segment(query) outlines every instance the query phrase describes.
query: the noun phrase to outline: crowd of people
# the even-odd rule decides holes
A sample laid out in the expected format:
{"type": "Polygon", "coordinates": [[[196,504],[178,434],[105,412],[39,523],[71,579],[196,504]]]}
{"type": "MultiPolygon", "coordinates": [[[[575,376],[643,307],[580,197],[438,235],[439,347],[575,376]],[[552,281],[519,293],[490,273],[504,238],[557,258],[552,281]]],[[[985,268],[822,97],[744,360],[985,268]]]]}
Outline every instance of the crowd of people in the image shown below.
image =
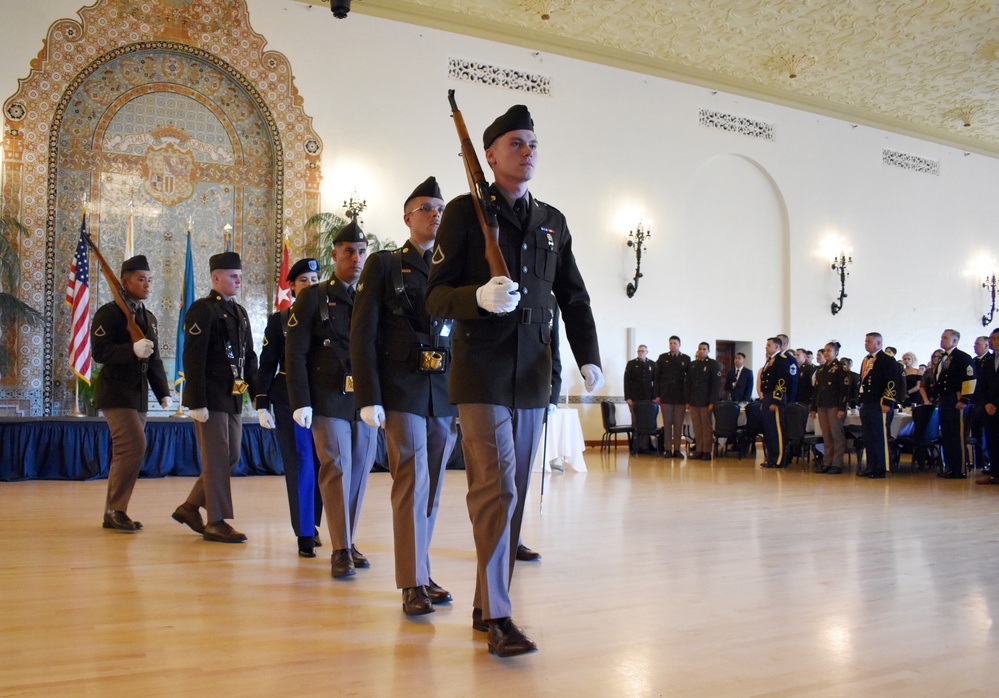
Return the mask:
{"type": "Polygon", "coordinates": [[[710,460],[714,444],[710,418],[717,402],[727,400],[742,404],[748,413],[758,412],[764,451],[763,468],[786,468],[791,458],[787,435],[787,406],[795,402],[807,407],[823,438],[815,472],[834,475],[843,473],[848,436],[844,423],[848,410],[857,409],[862,427],[857,437],[866,452],[866,467],[857,473],[872,479],[883,479],[890,467],[890,427],[896,409],[933,404],[938,411],[942,455],[939,476],[948,479],[964,479],[968,471],[966,442],[972,444],[973,465],[981,470],[979,484],[999,484],[999,474],[993,477],[990,467],[999,455],[999,328],[974,340],[974,358],[958,348],[960,332],[946,328],[928,366],[920,363],[913,352],[899,353],[893,346],[883,346],[883,337],[875,331],[864,336],[866,354],[857,373],[850,358],[840,356],[841,343],[832,340],[815,352],[802,348],[791,350],[788,336],[780,334],[766,340],[766,362],[755,376],[745,364],[745,354],[736,352],[730,370],[709,356],[710,344],[699,342],[694,359],[681,352],[679,336],[669,337],[669,351],[652,360],[645,345],[638,346],[637,357],[627,363],[624,374],[624,395],[629,407],[642,400],[657,403],[662,415],[662,443],[658,446],[664,457],[680,458],[685,418],[690,420],[694,450],[688,458],[710,460]]]}

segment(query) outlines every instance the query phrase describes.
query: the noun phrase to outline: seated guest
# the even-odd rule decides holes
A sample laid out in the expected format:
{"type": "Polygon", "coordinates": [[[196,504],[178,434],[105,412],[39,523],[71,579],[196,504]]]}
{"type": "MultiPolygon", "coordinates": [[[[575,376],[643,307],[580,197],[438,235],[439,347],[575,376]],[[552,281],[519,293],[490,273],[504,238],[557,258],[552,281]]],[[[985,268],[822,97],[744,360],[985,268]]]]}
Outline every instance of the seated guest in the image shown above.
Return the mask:
{"type": "Polygon", "coordinates": [[[731,401],[742,403],[750,401],[753,387],[753,375],[750,369],[745,366],[745,353],[739,352],[735,354],[734,366],[728,373],[726,381],[726,389],[731,401]]]}

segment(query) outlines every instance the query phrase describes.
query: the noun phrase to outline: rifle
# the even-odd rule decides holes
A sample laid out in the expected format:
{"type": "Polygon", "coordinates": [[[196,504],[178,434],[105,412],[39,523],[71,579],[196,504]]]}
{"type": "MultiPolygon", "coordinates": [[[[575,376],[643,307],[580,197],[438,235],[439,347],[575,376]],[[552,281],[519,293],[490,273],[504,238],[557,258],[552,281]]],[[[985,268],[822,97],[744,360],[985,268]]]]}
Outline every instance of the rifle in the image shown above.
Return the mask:
{"type": "Polygon", "coordinates": [[[124,298],[124,290],[120,281],[109,266],[107,262],[87,231],[81,231],[84,238],[95,254],[101,266],[101,272],[108,284],[115,301],[126,317],[127,329],[133,343],[146,338],[144,333],[136,322],[134,314],[124,298]]]}
{"type": "Polygon", "coordinates": [[[454,89],[448,91],[448,97],[461,146],[461,155],[463,159],[476,214],[485,239],[485,255],[491,276],[495,277],[499,276],[510,278],[510,274],[498,244],[499,228],[497,217],[497,207],[488,192],[488,185],[470,138],[461,113],[456,104],[454,89]]]}

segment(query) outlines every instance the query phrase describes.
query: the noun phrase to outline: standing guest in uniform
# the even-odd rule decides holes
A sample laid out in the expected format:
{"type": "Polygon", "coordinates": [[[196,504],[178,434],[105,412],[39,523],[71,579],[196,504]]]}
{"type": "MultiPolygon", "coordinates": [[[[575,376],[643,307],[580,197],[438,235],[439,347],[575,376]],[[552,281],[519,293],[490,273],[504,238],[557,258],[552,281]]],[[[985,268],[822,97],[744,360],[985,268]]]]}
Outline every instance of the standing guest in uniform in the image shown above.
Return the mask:
{"type": "Polygon", "coordinates": [[[302,290],[291,309],[286,340],[286,362],[289,397],[295,423],[311,431],[320,463],[319,484],[332,546],[331,573],[334,578],[353,577],[356,568],[369,568],[370,563],[354,544],[358,520],[368,476],[375,457],[377,430],[360,420],[356,409],[349,343],[355,289],[367,254],[367,241],[363,230],[354,219],[335,236],[333,248],[334,274],[331,279],[302,290]]]}
{"type": "Polygon", "coordinates": [[[798,377],[798,363],[794,352],[790,348],[790,344],[789,337],[784,334],[778,334],[777,337],[781,344],[781,350],[785,358],[794,369],[790,374],[788,383],[787,402],[794,402],[797,395],[798,377]]]}
{"type": "Polygon", "coordinates": [[[236,300],[241,284],[241,259],[234,251],[213,255],[209,261],[213,288],[206,297],[196,300],[187,311],[184,321],[185,343],[183,358],[186,382],[183,401],[195,423],[195,432],[203,470],[185,502],[174,511],[173,518],[201,534],[207,542],[242,543],[247,537],[225,522],[233,517],[230,474],[239,461],[242,435],[241,416],[245,392],[256,393],[250,382],[255,382],[257,363],[248,315],[236,300]],[[200,512],[201,506],[207,510],[208,524],[204,525],[200,512]]]}
{"type": "Polygon", "coordinates": [[[690,412],[696,450],[692,455],[692,459],[711,461],[713,446],[711,415],[715,404],[720,397],[722,378],[722,364],[709,357],[710,345],[706,342],[700,342],[690,367],[688,375],[688,408],[690,412]]]}
{"type": "MultiPolygon", "coordinates": [[[[976,384],[976,391],[969,417],[970,425],[970,435],[974,440],[974,458],[973,463],[974,467],[980,467],[984,470],[988,470],[990,461],[986,448],[983,428],[984,424],[984,404],[979,398],[977,391],[981,389],[981,384],[979,380],[976,384]]],[[[976,377],[980,377],[984,366],[992,361],[992,357],[989,351],[989,338],[985,336],[978,336],[975,341],[974,347],[975,355],[974,360],[976,377]]]]}
{"type": "Polygon", "coordinates": [[[445,469],[457,438],[456,409],[448,402],[448,379],[451,321],[429,315],[423,304],[434,244],[445,204],[435,177],[429,177],[410,194],[403,206],[403,221],[409,229],[409,239],[401,248],[377,253],[367,261],[361,276],[351,326],[351,360],[355,378],[355,401],[364,422],[374,428],[384,427],[392,482],[391,495],[394,538],[396,587],[402,590],[402,605],[405,615],[419,615],[434,612],[433,604],[450,603],[452,595],[432,580],[429,554],[445,469]]]}
{"type": "Polygon", "coordinates": [[[751,370],[745,366],[745,354],[741,352],[737,352],[734,358],[734,366],[728,373],[726,384],[730,400],[741,403],[750,401],[752,397],[753,381],[753,375],[751,370]]]}
{"type": "MultiPolygon", "coordinates": [[[[825,363],[826,359],[825,347],[821,347],[814,355],[817,367],[821,366],[825,363]]],[[[811,352],[808,353],[811,355],[811,352]]]]}
{"type": "Polygon", "coordinates": [[[528,109],[518,104],[496,119],[484,132],[485,155],[496,181],[488,190],[498,210],[499,245],[512,278],[492,275],[485,258],[485,240],[469,194],[449,202],[441,223],[428,287],[427,310],[435,316],[455,318],[449,399],[459,407],[468,487],[467,503],[477,552],[477,578],[473,609],[473,628],[488,631],[488,649],[502,657],[533,651],[537,647],[511,620],[512,609],[509,591],[531,466],[538,448],[543,416],[551,398],[552,378],[551,325],[553,317],[551,295],[555,295],[566,335],[589,392],[603,385],[597,336],[588,294],[572,253],[572,239],[564,216],[555,208],[538,200],[527,190],[537,162],[537,139],[528,109]]]}
{"type": "MultiPolygon", "coordinates": [[[[632,424],[635,424],[634,405],[635,401],[651,401],[654,397],[654,382],[655,362],[648,358],[648,350],[646,344],[638,345],[637,358],[628,361],[624,373],[624,395],[632,417],[632,424]]],[[[634,445],[637,451],[647,451],[651,449],[651,436],[642,436],[643,443],[634,445]]]]}
{"type": "Polygon", "coordinates": [[[837,475],[842,473],[843,462],[846,446],[846,438],[843,420],[846,412],[846,405],[850,384],[849,378],[838,359],[840,342],[830,341],[824,349],[825,359],[815,372],[815,384],[812,396],[811,409],[813,418],[817,418],[823,438],[824,453],[822,465],[816,465],[815,472],[837,475]]]}
{"type": "Polygon", "coordinates": [[[857,407],[859,402],[860,382],[860,374],[856,372],[852,371],[853,362],[851,358],[845,357],[839,360],[843,368],[847,373],[850,383],[847,401],[848,408],[857,407]]]}
{"type": "Polygon", "coordinates": [[[862,364],[859,401],[862,435],[867,457],[867,471],[857,473],[872,479],[885,479],[889,460],[888,439],[894,404],[899,394],[897,362],[882,350],[883,337],[880,333],[872,332],[865,335],[865,349],[868,353],[862,364]]]}
{"type": "Polygon", "coordinates": [[[660,405],[663,419],[664,440],[663,457],[682,458],[681,442],[687,399],[687,381],[691,361],[689,356],[680,352],[681,341],[678,336],[674,335],[669,338],[669,352],[660,355],[656,362],[654,377],[654,401],[660,405]]]}
{"type": "Polygon", "coordinates": [[[126,513],[132,492],[140,472],[146,446],[144,428],[148,407],[148,388],[152,387],[154,393],[163,408],[169,408],[172,401],[159,350],[156,317],[142,305],[149,296],[152,276],[146,257],[139,255],[122,262],[120,277],[124,292],[124,299],[144,335],[143,339],[133,342],[127,328],[127,318],[116,302],[109,302],[97,310],[92,323],[91,340],[93,359],[104,366],[95,380],[95,406],[103,412],[111,434],[112,456],[108,473],[108,489],[103,520],[103,528],[134,532],[142,528],[142,523],[130,519],[126,513]]]}
{"type": "MultiPolygon", "coordinates": [[[[255,402],[261,427],[271,429],[275,428],[275,417],[279,446],[281,451],[292,526],[298,542],[298,552],[301,557],[314,558],[322,512],[322,503],[317,478],[317,460],[310,430],[295,423],[289,402],[286,382],[285,341],[291,308],[286,308],[270,315],[266,326],[256,385],[258,391],[255,402]],[[272,406],[274,410],[273,417],[268,408],[272,406]]],[[[294,262],[286,277],[293,299],[305,288],[319,283],[317,259],[305,258],[294,262]]]]}
{"type": "Polygon", "coordinates": [[[937,476],[947,479],[962,479],[966,478],[965,447],[965,424],[976,386],[975,364],[971,356],[957,348],[961,333],[952,329],[945,329],[941,336],[940,348],[945,352],[937,371],[937,402],[939,410],[940,436],[945,468],[937,476]]]}
{"type": "Polygon", "coordinates": [[[811,404],[815,371],[817,367],[811,363],[811,357],[809,352],[803,348],[798,348],[795,352],[795,360],[797,364],[798,376],[796,395],[794,401],[806,405],[811,404]]]}
{"type": "MultiPolygon", "coordinates": [[[[990,332],[989,343],[992,351],[984,356],[978,372],[976,402],[981,404],[983,409],[983,429],[990,462],[994,464],[999,463],[999,327],[990,332]]],[[[975,480],[979,484],[999,484],[999,478],[991,468],[988,472],[984,472],[975,480]]]]}
{"type": "Polygon", "coordinates": [[[786,422],[785,408],[790,396],[792,377],[796,375],[797,364],[782,350],[782,342],[778,335],[767,339],[766,349],[769,359],[761,372],[760,389],[762,400],[763,430],[765,458],[762,468],[785,468],[789,461],[789,451],[785,444],[786,422]]]}

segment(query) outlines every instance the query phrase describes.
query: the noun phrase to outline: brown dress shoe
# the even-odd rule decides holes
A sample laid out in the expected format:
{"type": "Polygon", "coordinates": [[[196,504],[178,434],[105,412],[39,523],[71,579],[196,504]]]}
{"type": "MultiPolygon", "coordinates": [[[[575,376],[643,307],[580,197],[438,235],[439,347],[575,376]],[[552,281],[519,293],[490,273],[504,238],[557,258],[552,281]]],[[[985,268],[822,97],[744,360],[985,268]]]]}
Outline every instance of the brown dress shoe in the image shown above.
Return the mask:
{"type": "Polygon", "coordinates": [[[489,620],[488,647],[490,653],[503,657],[514,656],[537,650],[536,644],[527,637],[520,628],[513,623],[510,617],[489,620]]]}
{"type": "Polygon", "coordinates": [[[210,523],[205,526],[203,537],[205,541],[213,542],[232,543],[244,543],[248,538],[242,533],[234,529],[224,520],[219,521],[210,523]]]}
{"type": "Polygon", "coordinates": [[[517,546],[516,556],[516,560],[529,562],[538,561],[542,558],[541,554],[534,551],[522,544],[517,546]]]}
{"type": "Polygon", "coordinates": [[[103,528],[130,532],[139,531],[142,527],[141,523],[131,520],[125,512],[110,509],[105,512],[103,519],[103,528]]]}
{"type": "Polygon", "coordinates": [[[186,525],[198,534],[204,534],[205,530],[205,525],[198,508],[185,504],[178,506],[172,515],[172,518],[179,523],[186,525]]]}
{"type": "Polygon", "coordinates": [[[355,566],[349,549],[342,549],[334,552],[331,557],[331,572],[333,578],[343,578],[355,575],[355,566]]]}
{"type": "Polygon", "coordinates": [[[453,600],[452,596],[449,592],[438,585],[431,579],[430,579],[428,584],[424,587],[426,594],[430,599],[433,604],[442,604],[449,603],[453,600]]]}
{"type": "Polygon", "coordinates": [[[479,632],[488,632],[489,628],[488,624],[482,617],[482,610],[478,608],[473,608],[472,621],[472,628],[479,632]]]}
{"type": "Polygon", "coordinates": [[[424,587],[420,586],[403,589],[402,594],[402,607],[405,615],[410,616],[422,615],[431,613],[435,610],[432,605],[432,601],[426,593],[424,587]]]}
{"type": "Polygon", "coordinates": [[[354,568],[369,568],[370,566],[369,560],[361,553],[356,548],[352,543],[350,550],[354,568]]]}
{"type": "Polygon", "coordinates": [[[983,473],[976,478],[975,483],[981,485],[990,485],[999,484],[999,479],[996,478],[987,473],[983,473]]]}

